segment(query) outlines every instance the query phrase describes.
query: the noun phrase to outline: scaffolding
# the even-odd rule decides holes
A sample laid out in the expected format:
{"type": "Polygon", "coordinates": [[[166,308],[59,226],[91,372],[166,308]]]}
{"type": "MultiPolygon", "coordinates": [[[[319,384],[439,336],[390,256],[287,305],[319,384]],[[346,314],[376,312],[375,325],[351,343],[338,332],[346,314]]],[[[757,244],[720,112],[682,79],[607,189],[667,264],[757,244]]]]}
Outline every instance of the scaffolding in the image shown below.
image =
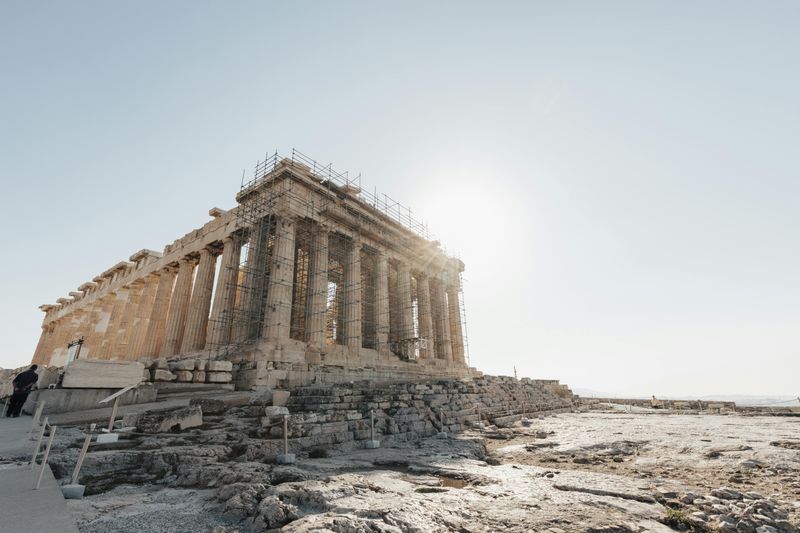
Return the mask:
{"type": "MultiPolygon", "coordinates": [[[[457,284],[457,302],[428,298],[434,326],[425,331],[420,323],[419,276],[384,256],[369,244],[371,236],[384,234],[389,229],[393,235],[415,235],[392,241],[393,249],[410,258],[417,257],[422,241],[429,251],[444,252],[425,224],[414,217],[410,209],[386,195],[362,190],[360,174],[354,178],[321,164],[293,149],[289,157],[282,157],[275,151],[256,163],[252,178],[241,183],[236,212],[236,246],[241,246],[238,263],[221,267],[237,270],[226,275],[233,285],[227,288],[236,298],[231,312],[213,314],[209,328],[219,327],[226,332],[218,344],[206,344],[211,356],[224,357],[241,352],[261,338],[268,338],[272,332],[265,329],[269,312],[291,317],[289,323],[278,326],[288,328],[289,338],[302,342],[373,349],[409,360],[423,358],[443,340],[436,338],[436,322],[456,310],[459,319],[447,329],[451,337],[460,328],[463,343],[462,354],[452,354],[469,363],[465,313],[460,272],[457,284]],[[284,172],[293,172],[312,178],[323,194],[308,194],[308,190],[284,178],[284,172]],[[318,222],[334,219],[348,228],[347,234],[323,230],[318,222]],[[285,214],[291,214],[294,226],[290,232],[280,231],[278,225],[287,223],[285,214]],[[388,286],[382,286],[382,279],[388,279],[388,286]]],[[[428,282],[431,290],[441,281],[431,278],[428,282]]]]}

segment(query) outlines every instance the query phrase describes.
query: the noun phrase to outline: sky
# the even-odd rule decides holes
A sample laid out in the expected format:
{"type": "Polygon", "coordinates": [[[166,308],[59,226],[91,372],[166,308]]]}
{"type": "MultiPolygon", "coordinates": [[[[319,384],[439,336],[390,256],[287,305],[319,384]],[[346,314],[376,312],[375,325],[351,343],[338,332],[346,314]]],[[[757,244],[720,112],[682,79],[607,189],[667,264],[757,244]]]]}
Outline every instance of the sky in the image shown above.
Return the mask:
{"type": "Polygon", "coordinates": [[[263,2],[51,2],[6,0],[0,3],[0,167],[4,261],[0,262],[0,367],[29,363],[40,333],[42,314],[39,309],[144,247],[157,250],[207,221],[209,207],[233,208],[241,178],[266,152],[298,150],[337,169],[362,175],[362,183],[407,204],[465,263],[465,295],[470,363],[486,373],[559,379],[571,386],[621,395],[798,394],[800,366],[800,164],[797,142],[800,137],[800,4],[794,1],[614,2],[263,2]]]}

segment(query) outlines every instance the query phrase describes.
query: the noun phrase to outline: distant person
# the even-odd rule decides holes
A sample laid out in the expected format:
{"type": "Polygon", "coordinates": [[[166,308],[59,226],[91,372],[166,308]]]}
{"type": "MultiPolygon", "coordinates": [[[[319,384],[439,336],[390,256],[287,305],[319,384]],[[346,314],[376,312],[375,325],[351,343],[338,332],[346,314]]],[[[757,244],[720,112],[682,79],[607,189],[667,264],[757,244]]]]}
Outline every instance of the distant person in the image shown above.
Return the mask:
{"type": "Polygon", "coordinates": [[[35,363],[27,370],[17,375],[12,382],[14,390],[9,403],[9,409],[6,417],[18,417],[26,401],[29,394],[38,380],[38,375],[35,373],[38,367],[35,363]]]}

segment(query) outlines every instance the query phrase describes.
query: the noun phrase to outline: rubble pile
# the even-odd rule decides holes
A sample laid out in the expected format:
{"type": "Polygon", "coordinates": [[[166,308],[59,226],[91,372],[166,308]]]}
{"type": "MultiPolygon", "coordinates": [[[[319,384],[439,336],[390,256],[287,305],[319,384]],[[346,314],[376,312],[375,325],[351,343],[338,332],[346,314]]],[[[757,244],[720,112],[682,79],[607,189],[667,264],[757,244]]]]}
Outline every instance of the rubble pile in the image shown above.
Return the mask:
{"type": "Polygon", "coordinates": [[[773,501],[756,492],[742,492],[724,487],[712,491],[707,495],[702,495],[692,492],[687,492],[680,497],[664,501],[665,505],[676,511],[667,515],[673,522],[684,523],[688,528],[698,531],[714,531],[722,533],[798,533],[799,529],[789,521],[789,513],[773,501]]]}

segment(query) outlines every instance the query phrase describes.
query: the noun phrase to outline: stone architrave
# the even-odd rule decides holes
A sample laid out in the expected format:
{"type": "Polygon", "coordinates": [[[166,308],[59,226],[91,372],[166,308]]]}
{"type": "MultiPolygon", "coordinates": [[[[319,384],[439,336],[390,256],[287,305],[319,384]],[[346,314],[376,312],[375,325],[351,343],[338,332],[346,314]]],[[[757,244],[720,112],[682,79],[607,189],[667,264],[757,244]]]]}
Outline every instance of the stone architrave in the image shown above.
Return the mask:
{"type": "Polygon", "coordinates": [[[276,231],[267,296],[267,301],[263,331],[263,338],[278,340],[288,339],[290,335],[295,253],[295,224],[293,220],[287,217],[281,217],[276,224],[276,231]]]}

